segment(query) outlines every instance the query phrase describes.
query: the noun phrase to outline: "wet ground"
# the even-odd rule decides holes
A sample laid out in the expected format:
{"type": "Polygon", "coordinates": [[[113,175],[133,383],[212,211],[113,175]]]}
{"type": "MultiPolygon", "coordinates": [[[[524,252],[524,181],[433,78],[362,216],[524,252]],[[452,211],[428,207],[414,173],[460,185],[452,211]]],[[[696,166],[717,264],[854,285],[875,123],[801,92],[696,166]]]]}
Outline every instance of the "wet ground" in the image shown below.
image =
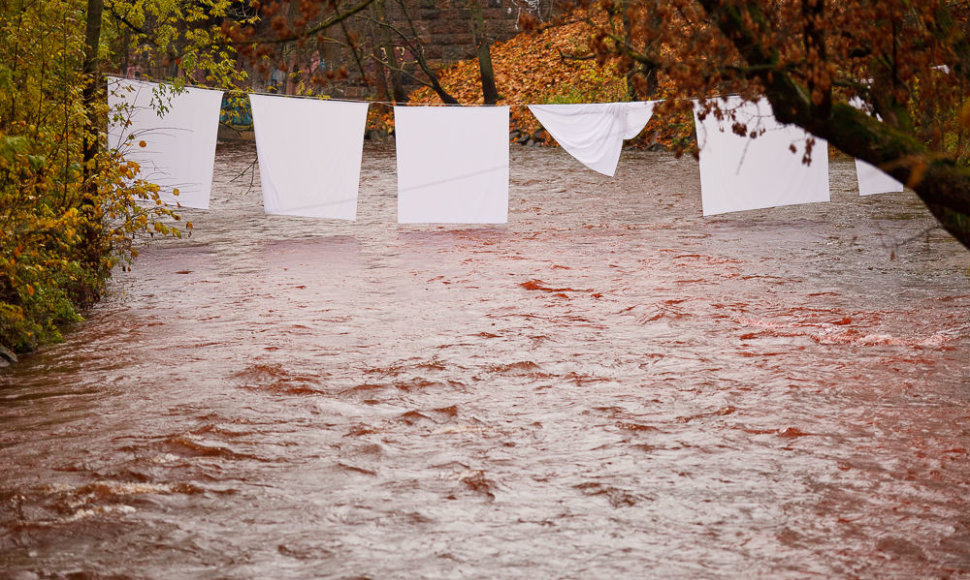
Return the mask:
{"type": "Polygon", "coordinates": [[[833,203],[701,217],[697,162],[658,153],[626,152],[614,180],[590,172],[558,150],[513,147],[509,225],[489,228],[397,226],[393,149],[368,145],[364,157],[358,223],[263,216],[257,186],[251,190],[253,147],[220,147],[212,210],[184,212],[196,225],[192,237],[150,245],[130,273],[118,272],[110,295],[68,339],[0,373],[0,573],[10,577],[425,578],[940,578],[970,575],[970,254],[939,230],[912,193],[858,198],[852,162],[832,163],[833,203]]]}

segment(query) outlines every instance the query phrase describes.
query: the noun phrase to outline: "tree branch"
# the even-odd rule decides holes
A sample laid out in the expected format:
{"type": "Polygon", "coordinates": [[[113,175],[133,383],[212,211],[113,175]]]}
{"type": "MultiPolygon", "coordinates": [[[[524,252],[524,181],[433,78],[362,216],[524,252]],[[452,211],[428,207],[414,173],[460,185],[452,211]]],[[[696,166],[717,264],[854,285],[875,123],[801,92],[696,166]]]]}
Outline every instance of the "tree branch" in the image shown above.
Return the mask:
{"type": "Polygon", "coordinates": [[[114,19],[120,22],[126,26],[132,31],[142,35],[148,34],[148,32],[129,21],[125,16],[118,13],[113,5],[107,7],[110,14],[114,19]]]}
{"type": "Polygon", "coordinates": [[[935,154],[911,133],[876,118],[845,103],[834,104],[829,107],[816,107],[805,90],[792,79],[790,74],[778,66],[779,57],[763,47],[756,32],[748,28],[747,23],[765,23],[764,17],[754,6],[741,3],[725,6],[717,0],[697,0],[706,10],[717,27],[734,45],[762,83],[775,115],[780,122],[794,124],[823,139],[845,153],[879,167],[914,190],[944,227],[970,250],[970,168],[958,166],[951,160],[935,154]]]}
{"type": "Polygon", "coordinates": [[[373,55],[368,55],[366,57],[379,63],[388,69],[399,73],[405,75],[420,85],[427,88],[434,90],[434,85],[426,80],[419,77],[399,66],[393,65],[387,61],[379,58],[373,55]]]}
{"type": "Polygon", "coordinates": [[[403,41],[407,44],[416,58],[419,66],[428,78],[432,88],[442,101],[447,104],[460,104],[457,100],[448,93],[441,85],[437,76],[428,63],[424,55],[423,47],[415,43],[418,36],[416,28],[410,14],[402,0],[398,0],[398,3],[404,13],[412,32],[414,40],[406,35],[391,24],[384,22],[379,23],[380,25],[388,28],[401,37],[403,41]]]}
{"type": "Polygon", "coordinates": [[[346,12],[341,13],[338,8],[334,15],[317,24],[312,27],[296,33],[290,34],[273,39],[265,39],[257,42],[280,44],[295,41],[309,36],[342,22],[358,13],[371,4],[375,0],[361,0],[359,3],[353,6],[346,12]]]}

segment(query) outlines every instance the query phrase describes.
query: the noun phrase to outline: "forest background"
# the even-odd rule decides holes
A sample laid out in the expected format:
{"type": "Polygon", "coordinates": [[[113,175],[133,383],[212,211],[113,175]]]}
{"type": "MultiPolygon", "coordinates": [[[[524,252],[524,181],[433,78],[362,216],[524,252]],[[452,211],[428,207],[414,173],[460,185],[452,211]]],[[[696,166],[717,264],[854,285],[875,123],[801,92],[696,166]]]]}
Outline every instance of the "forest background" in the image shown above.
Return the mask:
{"type": "MultiPolygon", "coordinates": [[[[799,125],[846,153],[878,165],[914,189],[945,229],[970,248],[970,2],[964,0],[827,2],[822,0],[736,2],[732,0],[605,0],[572,4],[550,0],[266,0],[11,0],[0,5],[0,362],[56,340],[103,294],[113,267],[130,267],[142,238],[157,235],[181,236],[193,226],[159,201],[157,186],[137,179],[137,165],[125,161],[124,150],[145,145],[131,141],[118,151],[106,148],[104,134],[109,117],[124,118],[124,111],[107,110],[104,75],[142,78],[172,83],[154,96],[159,113],[164,113],[170,92],[193,84],[226,89],[222,122],[238,131],[250,123],[245,94],[252,91],[373,101],[368,136],[393,133],[392,104],[512,104],[510,138],[521,143],[553,143],[523,105],[538,103],[585,103],[665,98],[637,144],[683,152],[692,149],[692,98],[734,93],[751,98],[767,95],[781,121],[799,125]],[[859,98],[868,108],[861,112],[846,103],[859,98]]],[[[714,107],[709,114],[732,116],[714,107]]]]}

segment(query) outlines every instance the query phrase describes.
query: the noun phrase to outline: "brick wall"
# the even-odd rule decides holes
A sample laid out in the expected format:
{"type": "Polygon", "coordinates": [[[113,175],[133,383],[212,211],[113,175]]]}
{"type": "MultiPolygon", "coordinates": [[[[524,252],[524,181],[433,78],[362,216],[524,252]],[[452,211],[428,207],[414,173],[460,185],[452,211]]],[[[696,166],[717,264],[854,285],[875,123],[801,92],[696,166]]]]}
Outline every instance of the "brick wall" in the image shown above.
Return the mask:
{"type": "MultiPolygon", "coordinates": [[[[410,5],[411,15],[420,34],[427,58],[435,64],[445,64],[473,57],[475,52],[471,29],[471,18],[468,8],[468,0],[411,0],[410,5]]],[[[494,41],[506,40],[515,35],[519,8],[510,0],[484,0],[483,11],[490,35],[494,41]]],[[[390,10],[390,16],[397,26],[407,27],[407,22],[399,10],[390,10]]]]}

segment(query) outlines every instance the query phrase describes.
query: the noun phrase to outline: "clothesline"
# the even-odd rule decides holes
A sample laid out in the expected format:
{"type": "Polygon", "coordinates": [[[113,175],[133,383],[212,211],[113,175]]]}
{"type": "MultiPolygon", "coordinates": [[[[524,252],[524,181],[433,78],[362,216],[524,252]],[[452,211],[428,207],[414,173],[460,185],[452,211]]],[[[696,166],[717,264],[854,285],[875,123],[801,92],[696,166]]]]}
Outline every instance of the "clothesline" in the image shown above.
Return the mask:
{"type": "MultiPolygon", "coordinates": [[[[185,82],[183,86],[189,88],[218,91],[233,94],[283,97],[297,99],[316,100],[334,102],[362,103],[395,106],[430,106],[443,107],[506,106],[523,108],[545,103],[525,102],[512,102],[504,100],[493,105],[481,103],[424,103],[416,104],[405,101],[401,102],[390,100],[370,99],[358,99],[338,98],[325,95],[310,95],[288,94],[270,91],[260,91],[252,89],[230,88],[219,88],[195,83],[185,82]]],[[[113,80],[124,80],[145,82],[163,85],[174,86],[174,82],[160,82],[142,78],[134,79],[128,79],[120,77],[108,76],[109,83],[113,80]]],[[[666,101],[683,102],[691,102],[697,100],[693,98],[669,98],[647,101],[623,101],[627,102],[651,102],[658,103],[666,101]]]]}
{"type": "MultiPolygon", "coordinates": [[[[508,215],[509,140],[508,135],[509,105],[482,107],[420,107],[395,105],[399,223],[506,223],[508,215]]],[[[355,220],[366,118],[370,102],[272,97],[283,95],[250,94],[264,205],[266,213],[355,220]]],[[[737,121],[758,123],[759,139],[736,135],[730,128],[733,121],[706,114],[707,101],[694,101],[694,117],[700,152],[699,164],[704,215],[829,200],[827,142],[817,138],[810,164],[802,163],[809,134],[797,127],[778,124],[766,99],[751,103],[738,96],[718,101],[721,107],[733,109],[737,121]]],[[[222,91],[192,87],[172,96],[163,119],[151,106],[157,84],[148,81],[113,79],[108,101],[113,110],[126,110],[130,117],[120,122],[113,116],[108,135],[119,150],[127,143],[139,143],[125,157],[140,164],[140,177],[160,185],[163,202],[208,210],[222,91]]],[[[623,140],[637,136],[653,115],[655,101],[636,101],[615,103],[532,105],[528,108],[563,148],[590,169],[612,177],[618,163],[623,140]]],[[[857,165],[861,193],[902,192],[902,185],[872,166],[857,165]]]]}

